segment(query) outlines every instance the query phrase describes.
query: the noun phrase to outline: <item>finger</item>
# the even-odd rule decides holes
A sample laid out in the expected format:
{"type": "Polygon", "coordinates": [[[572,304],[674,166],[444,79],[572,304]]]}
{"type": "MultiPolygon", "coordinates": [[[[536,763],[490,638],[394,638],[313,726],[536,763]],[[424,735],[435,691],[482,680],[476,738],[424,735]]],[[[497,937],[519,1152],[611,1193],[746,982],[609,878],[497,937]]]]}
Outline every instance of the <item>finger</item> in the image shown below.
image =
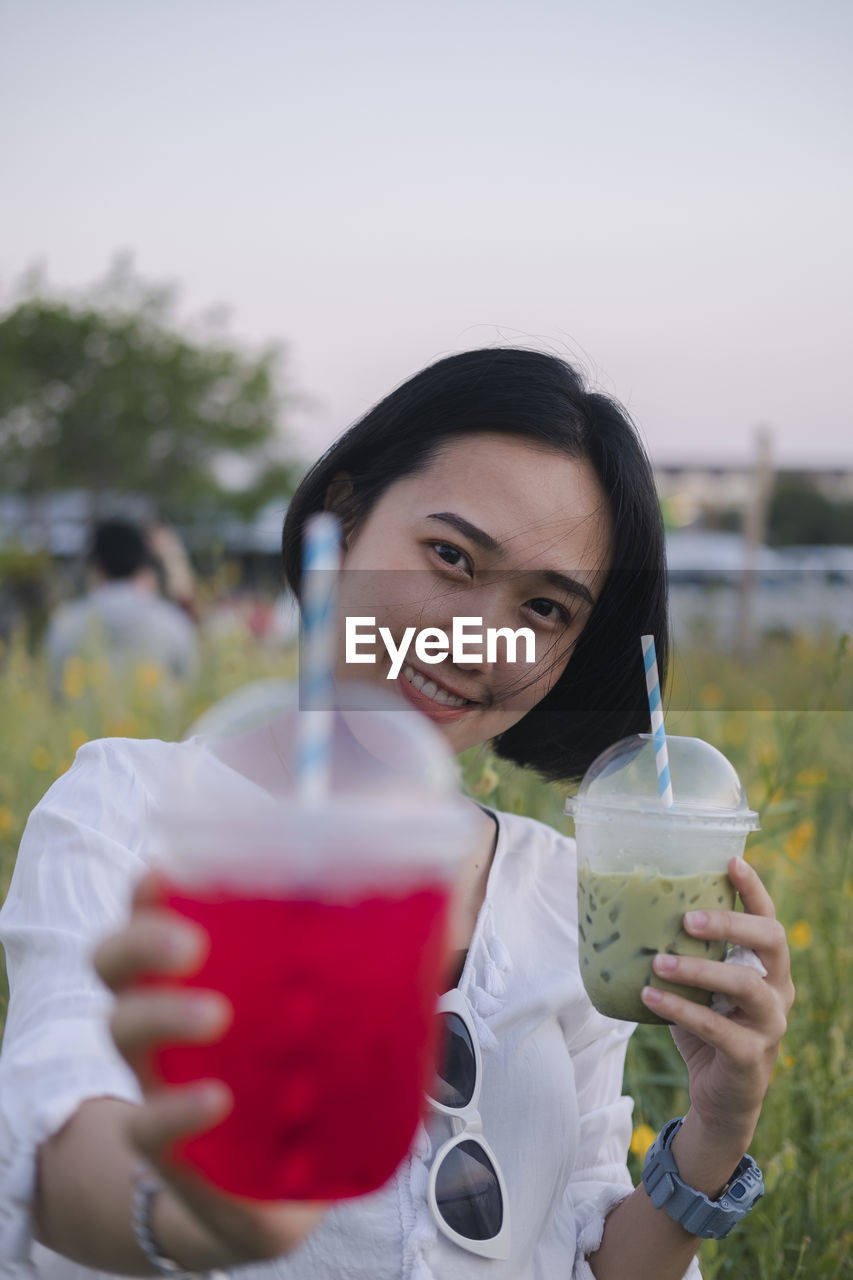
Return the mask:
{"type": "Polygon", "coordinates": [[[225,1083],[218,1080],[205,1080],[184,1087],[159,1090],[130,1115],[128,1135],[131,1143],[162,1175],[182,1201],[225,1247],[234,1251],[227,1264],[232,1265],[278,1257],[294,1248],[317,1223],[329,1207],[327,1203],[310,1202],[258,1204],[224,1193],[173,1152],[175,1145],[186,1138],[213,1128],[227,1118],[233,1106],[233,1096],[225,1083]]]}
{"type": "Polygon", "coordinates": [[[790,957],[785,929],[775,917],[759,916],[743,912],[714,910],[687,912],[684,918],[684,928],[689,935],[707,940],[727,941],[732,944],[751,949],[761,958],[767,971],[768,979],[774,986],[780,987],[790,980],[790,957]]]}
{"type": "Polygon", "coordinates": [[[133,1066],[141,1054],[157,1045],[183,1043],[209,1043],[221,1038],[233,1018],[233,1007],[221,993],[210,991],[175,991],[148,989],[128,992],[117,1001],[110,1019],[111,1034],[120,1053],[133,1066]]]}
{"type": "Polygon", "coordinates": [[[725,1055],[748,1076],[767,1050],[766,1035],[736,1019],[726,1017],[707,1006],[696,1003],[674,993],[647,986],[641,992],[642,1002],[657,1015],[690,1032],[725,1055]]]}
{"type": "Polygon", "coordinates": [[[164,873],[156,867],[143,875],[135,885],[132,898],[133,910],[161,905],[165,898],[167,882],[164,873]]]}
{"type": "Polygon", "coordinates": [[[110,989],[117,991],[130,981],[145,973],[160,973],[186,976],[199,970],[210,949],[210,937],[204,929],[169,911],[144,909],[135,913],[127,925],[119,932],[111,935],[102,941],[94,953],[93,962],[99,977],[110,989]]]}
{"type": "Polygon", "coordinates": [[[233,1105],[233,1096],[223,1081],[209,1080],[178,1088],[162,1089],[148,1096],[142,1106],[133,1109],[129,1116],[129,1136],[132,1143],[147,1158],[159,1163],[161,1158],[178,1139],[210,1129],[229,1113],[233,1105]]]}
{"type": "Polygon", "coordinates": [[[763,959],[765,952],[785,953],[787,949],[787,942],[784,928],[779,921],[773,918],[726,910],[690,911],[684,917],[684,929],[692,936],[709,940],[723,940],[755,950],[763,959]]]}
{"type": "Polygon", "coordinates": [[[663,980],[725,995],[741,1011],[741,1021],[746,1020],[772,1042],[780,1041],[788,1027],[779,992],[761,977],[758,971],[743,965],[713,961],[697,957],[676,956],[664,952],[653,959],[653,969],[663,980]]]}
{"type": "Polygon", "coordinates": [[[755,869],[743,858],[733,857],[728,864],[728,874],[743,903],[745,911],[750,914],[775,918],[776,914],[773,899],[755,869]]]}

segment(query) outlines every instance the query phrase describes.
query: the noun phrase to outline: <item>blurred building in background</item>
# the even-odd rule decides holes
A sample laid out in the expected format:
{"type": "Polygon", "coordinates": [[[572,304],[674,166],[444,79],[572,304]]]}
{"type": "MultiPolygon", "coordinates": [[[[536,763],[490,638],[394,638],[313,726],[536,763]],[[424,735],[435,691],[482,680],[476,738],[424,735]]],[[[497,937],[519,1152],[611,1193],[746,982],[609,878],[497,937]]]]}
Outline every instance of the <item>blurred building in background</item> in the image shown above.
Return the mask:
{"type": "MultiPolygon", "coordinates": [[[[775,469],[768,518],[760,546],[749,549],[744,534],[755,478],[754,467],[668,463],[656,466],[656,477],[666,524],[675,640],[701,639],[734,649],[743,610],[745,574],[751,585],[751,625],[757,634],[819,634],[825,630],[853,633],[853,468],[775,469]],[[800,529],[810,536],[798,541],[800,529]]],[[[91,494],[77,489],[30,498],[0,493],[0,636],[7,635],[16,620],[37,618],[36,631],[56,604],[81,592],[85,582],[85,552],[89,531],[96,518],[118,513],[144,524],[155,521],[155,503],[148,497],[129,494],[91,494]]],[[[280,553],[281,530],[288,503],[281,499],[268,503],[250,520],[211,507],[178,529],[202,581],[224,574],[224,584],[208,605],[205,623],[213,631],[238,630],[255,639],[293,640],[298,626],[298,609],[283,588],[280,553]]]]}
{"type": "Polygon", "coordinates": [[[853,634],[853,466],[815,469],[772,468],[769,434],[763,438],[763,461],[732,466],[720,464],[669,464],[656,466],[656,480],[667,527],[667,554],[671,591],[671,611],[676,642],[710,643],[721,649],[747,651],[760,636],[803,634],[816,637],[825,632],[853,634]]]}
{"type": "MultiPolygon", "coordinates": [[[[668,463],[655,465],[656,484],[663,504],[673,523],[679,526],[710,523],[714,528],[726,513],[742,512],[750,499],[754,482],[754,469],[751,463],[732,465],[717,463],[668,463]]],[[[853,505],[853,459],[849,467],[804,469],[776,466],[774,487],[778,491],[812,491],[827,504],[853,505]]]]}

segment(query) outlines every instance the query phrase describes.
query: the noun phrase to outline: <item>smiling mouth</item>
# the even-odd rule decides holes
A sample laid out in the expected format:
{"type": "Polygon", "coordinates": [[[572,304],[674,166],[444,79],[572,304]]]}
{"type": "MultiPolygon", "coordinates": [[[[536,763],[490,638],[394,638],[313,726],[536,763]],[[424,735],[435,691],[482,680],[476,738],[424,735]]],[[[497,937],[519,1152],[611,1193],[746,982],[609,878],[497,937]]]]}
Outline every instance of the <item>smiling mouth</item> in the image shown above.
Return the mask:
{"type": "Polygon", "coordinates": [[[415,670],[410,665],[404,665],[402,674],[405,678],[421,695],[442,706],[456,708],[477,705],[474,701],[452,693],[415,670]]]}

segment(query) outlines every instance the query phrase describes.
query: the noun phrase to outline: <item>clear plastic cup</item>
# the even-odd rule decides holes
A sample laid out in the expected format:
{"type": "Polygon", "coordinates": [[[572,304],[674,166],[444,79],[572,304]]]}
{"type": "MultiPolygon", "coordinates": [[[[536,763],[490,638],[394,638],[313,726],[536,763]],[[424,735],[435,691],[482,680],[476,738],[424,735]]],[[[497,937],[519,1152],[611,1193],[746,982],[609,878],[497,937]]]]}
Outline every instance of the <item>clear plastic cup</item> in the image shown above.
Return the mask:
{"type": "Polygon", "coordinates": [[[365,1194],[386,1182],[409,1148],[435,1068],[436,1001],[445,973],[447,908],[453,880],[478,831],[474,808],[457,793],[455,760],[433,725],[394,696],[364,687],[355,700],[358,710],[336,710],[332,716],[330,793],[317,804],[301,800],[293,778],[296,690],[275,682],[261,682],[215,708],[200,722],[155,823],[164,905],[203,925],[211,939],[210,955],[186,984],[225,993],[234,1008],[233,1021],[221,1039],[209,1045],[175,1044],[159,1048],[150,1067],[169,1084],[214,1077],[226,1081],[234,1096],[234,1109],[216,1128],[184,1141],[175,1152],[228,1192],[261,1200],[286,1199],[326,1200],[365,1194]]]}
{"type": "Polygon", "coordinates": [[[736,894],[726,871],[730,857],[742,855],[747,834],[759,826],[757,814],[748,808],[743,787],[733,766],[719,751],[701,739],[666,735],[675,805],[665,809],[659,794],[652,735],[636,735],[619,741],[596,758],[585,775],[576,796],[567,800],[563,811],[574,816],[578,854],[578,921],[581,976],[594,1007],[608,1016],[630,1021],[660,1023],[665,1021],[646,1007],[639,998],[643,986],[651,985],[708,1005],[711,993],[666,981],[651,970],[653,957],[660,952],[723,959],[727,944],[693,938],[683,928],[683,916],[688,910],[733,908],[736,894]]]}

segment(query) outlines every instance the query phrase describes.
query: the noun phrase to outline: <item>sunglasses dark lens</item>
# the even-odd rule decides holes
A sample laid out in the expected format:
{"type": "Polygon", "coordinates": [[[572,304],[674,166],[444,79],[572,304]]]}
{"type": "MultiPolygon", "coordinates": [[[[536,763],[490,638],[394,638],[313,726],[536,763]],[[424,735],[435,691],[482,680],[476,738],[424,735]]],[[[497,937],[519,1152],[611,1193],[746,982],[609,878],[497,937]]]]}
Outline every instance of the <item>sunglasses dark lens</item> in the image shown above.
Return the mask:
{"type": "Polygon", "coordinates": [[[443,1159],[436,1175],[435,1193],[439,1210],[444,1221],[460,1235],[470,1240],[488,1240],[498,1236],[503,1220],[503,1207],[500,1189],[494,1167],[480,1144],[471,1140],[464,1140],[451,1149],[443,1159]]]}
{"type": "Polygon", "coordinates": [[[473,1044],[465,1024],[459,1016],[453,1013],[438,1014],[442,1022],[440,1037],[443,1055],[435,1086],[435,1100],[448,1107],[461,1109],[468,1105],[474,1094],[476,1082],[476,1061],[473,1044]]]}

